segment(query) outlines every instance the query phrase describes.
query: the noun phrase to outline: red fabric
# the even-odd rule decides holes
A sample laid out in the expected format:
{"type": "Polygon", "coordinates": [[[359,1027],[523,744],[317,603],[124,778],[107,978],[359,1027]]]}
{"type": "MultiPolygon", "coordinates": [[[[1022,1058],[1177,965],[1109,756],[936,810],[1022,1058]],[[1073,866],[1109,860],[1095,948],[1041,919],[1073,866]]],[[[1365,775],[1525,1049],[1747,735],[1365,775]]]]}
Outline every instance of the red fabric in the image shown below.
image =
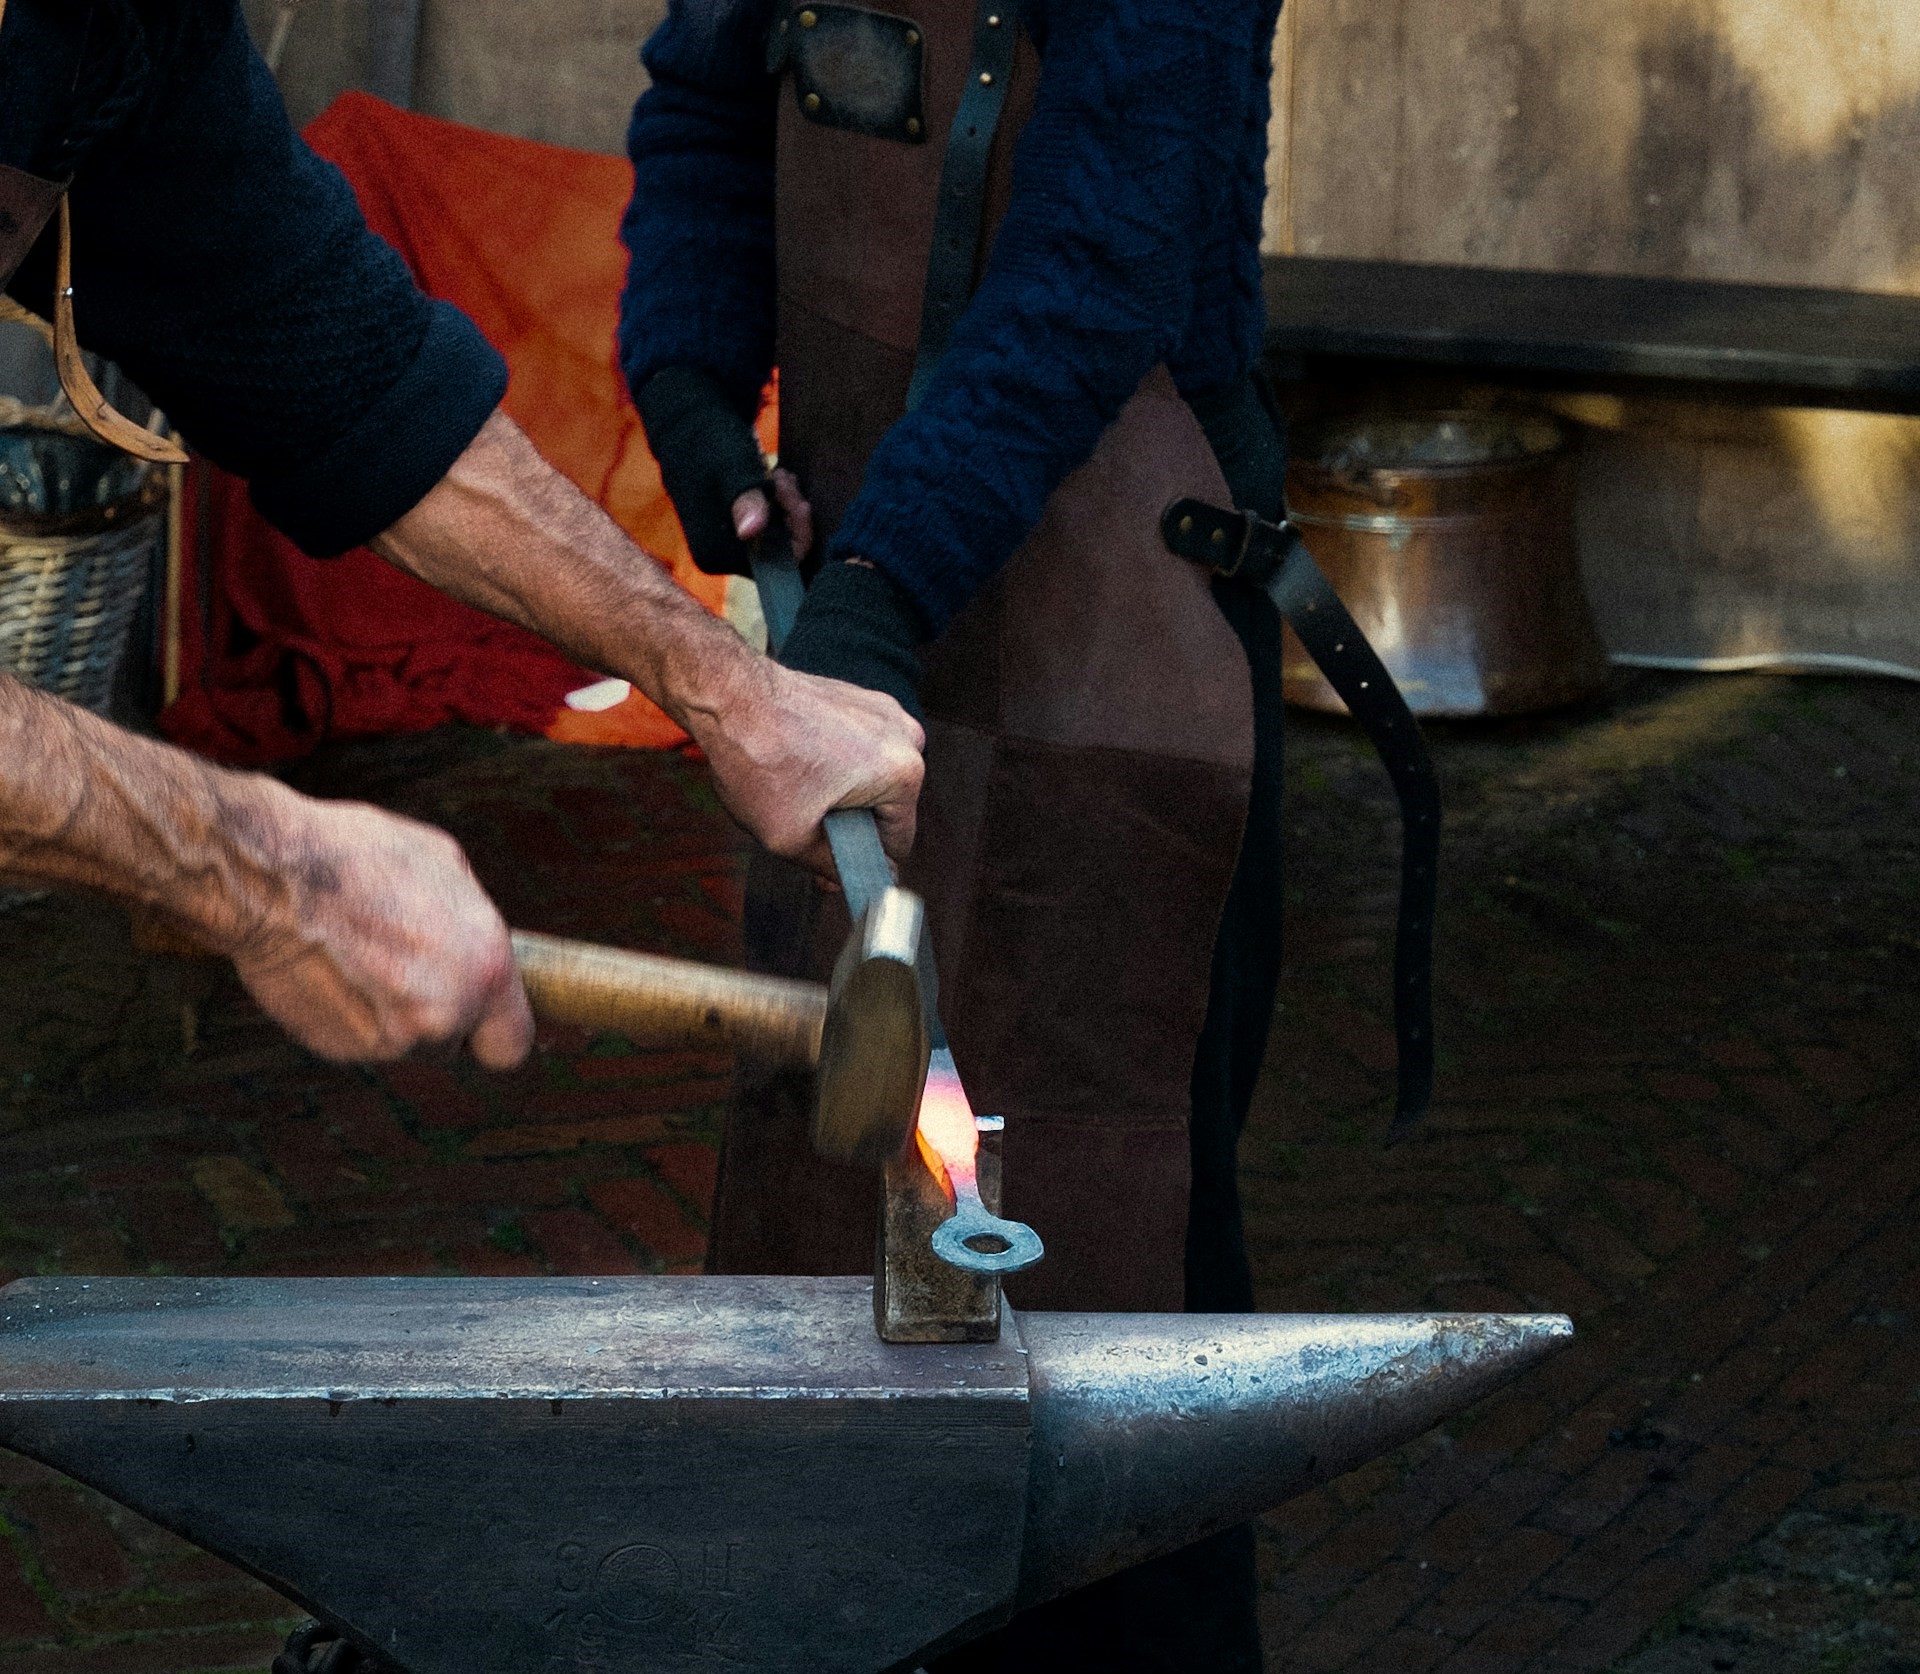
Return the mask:
{"type": "MultiPolygon", "coordinates": [[[[723,583],[694,569],[613,359],[617,300],[626,262],[617,231],[632,179],[623,161],[495,135],[397,110],[364,94],[344,94],[306,129],[307,142],[346,173],[373,228],[396,246],[424,289],[463,308],[507,359],[511,377],[505,407],[542,453],[711,608],[721,608],[723,583]]],[[[563,694],[593,678],[537,638],[443,596],[361,549],[334,560],[310,560],[258,518],[238,480],[196,461],[187,506],[181,697],[160,719],[167,736],[220,760],[259,764],[302,754],[326,738],[415,730],[454,720],[552,732],[554,736],[664,746],[684,740],[677,727],[638,694],[605,715],[576,716],[560,707],[563,694]],[[206,582],[196,574],[195,554],[205,554],[206,582]]]]}

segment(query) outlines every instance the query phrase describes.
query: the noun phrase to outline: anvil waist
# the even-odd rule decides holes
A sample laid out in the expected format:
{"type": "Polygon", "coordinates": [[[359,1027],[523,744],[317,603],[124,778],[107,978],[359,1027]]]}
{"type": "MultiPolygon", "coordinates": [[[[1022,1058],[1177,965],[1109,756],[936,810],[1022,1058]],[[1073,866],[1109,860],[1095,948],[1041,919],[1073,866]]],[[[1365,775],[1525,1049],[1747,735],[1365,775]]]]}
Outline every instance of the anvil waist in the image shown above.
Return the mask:
{"type": "MultiPolygon", "coordinates": [[[[1252,696],[1246,659],[1201,570],[1169,556],[1157,537],[1159,510],[1182,493],[1228,493],[1200,425],[1158,368],[1052,502],[1024,547],[932,649],[923,694],[930,730],[919,840],[903,881],[926,897],[951,1047],[979,1111],[1005,1116],[1005,1210],[1042,1232],[1049,1259],[1008,1286],[1022,1308],[1180,1309],[1191,1169],[1188,1131],[1195,1049],[1206,1018],[1212,950],[1241,843],[1253,756],[1252,696]]],[[[920,0],[908,29],[854,8],[816,5],[791,13],[777,140],[782,455],[812,498],[821,539],[831,536],[881,435],[906,410],[929,295],[947,290],[943,182],[956,113],[983,76],[974,61],[990,16],[969,0],[920,0]]],[[[854,1273],[870,1269],[874,1243],[871,1181],[810,1158],[804,1085],[748,1067],[732,1114],[715,1223],[713,1265],[725,1272],[854,1273]]],[[[747,914],[749,957],[767,969],[819,972],[845,936],[844,918],[803,880],[765,863],[756,875],[747,914]]],[[[964,251],[966,294],[1006,202],[1012,148],[1038,78],[1038,55],[1018,36],[993,74],[1006,102],[983,165],[985,202],[964,251]]]]}

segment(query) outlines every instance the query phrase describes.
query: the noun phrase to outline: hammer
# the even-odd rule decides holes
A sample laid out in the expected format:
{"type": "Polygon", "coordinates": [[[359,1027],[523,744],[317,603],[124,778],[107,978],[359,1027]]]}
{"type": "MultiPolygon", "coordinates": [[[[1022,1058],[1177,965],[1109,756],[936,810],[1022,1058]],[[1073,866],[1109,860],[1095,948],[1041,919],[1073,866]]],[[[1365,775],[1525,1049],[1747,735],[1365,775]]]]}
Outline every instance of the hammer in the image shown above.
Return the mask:
{"type": "MultiPolygon", "coordinates": [[[[931,1055],[946,1045],[936,1010],[937,987],[921,898],[897,886],[871,809],[840,809],[825,815],[824,828],[853,926],[829,984],[830,1002],[818,1067],[811,1139],[817,1153],[829,1160],[880,1167],[901,1151],[916,1125],[931,1055]]],[[[804,599],[804,586],[785,526],[777,512],[752,551],[752,569],[772,654],[778,655],[804,599]]]]}
{"type": "MultiPolygon", "coordinates": [[[[884,1129],[895,1149],[910,1128],[927,1062],[917,990],[893,975],[912,966],[896,962],[900,953],[919,945],[920,915],[917,898],[906,896],[872,919],[869,938],[874,954],[824,985],[523,931],[511,933],[514,958],[534,1013],[544,1021],[615,1030],[647,1044],[748,1051],[786,1068],[821,1069],[824,1086],[816,1128],[832,1138],[822,1153],[846,1160],[877,1161],[860,1137],[884,1129]],[[876,1123],[875,1108],[906,1112],[904,1127],[895,1115],[876,1123]]],[[[209,951],[155,916],[133,914],[134,945],[142,952],[209,958],[209,951]]]]}

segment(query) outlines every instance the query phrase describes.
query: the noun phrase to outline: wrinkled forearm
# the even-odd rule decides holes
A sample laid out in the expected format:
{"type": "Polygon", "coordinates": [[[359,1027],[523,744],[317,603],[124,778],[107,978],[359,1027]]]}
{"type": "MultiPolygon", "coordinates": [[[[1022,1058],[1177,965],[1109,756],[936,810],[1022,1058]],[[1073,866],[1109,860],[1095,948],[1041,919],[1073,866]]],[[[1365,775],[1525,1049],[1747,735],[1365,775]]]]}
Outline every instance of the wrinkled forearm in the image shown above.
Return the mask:
{"type": "Polygon", "coordinates": [[[764,659],[674,582],[669,572],[637,547],[604,512],[546,462],[512,421],[497,411],[438,486],[417,507],[372,543],[393,564],[460,600],[540,634],[584,666],[628,679],[703,743],[728,714],[764,699],[770,689],[764,659]]]}
{"type": "Polygon", "coordinates": [[[283,806],[294,794],[270,779],[220,770],[170,746],[132,735],[79,708],[0,675],[0,876],[12,882],[85,889],[158,910],[219,952],[236,949],[284,914],[299,862],[285,853],[283,806]]]}

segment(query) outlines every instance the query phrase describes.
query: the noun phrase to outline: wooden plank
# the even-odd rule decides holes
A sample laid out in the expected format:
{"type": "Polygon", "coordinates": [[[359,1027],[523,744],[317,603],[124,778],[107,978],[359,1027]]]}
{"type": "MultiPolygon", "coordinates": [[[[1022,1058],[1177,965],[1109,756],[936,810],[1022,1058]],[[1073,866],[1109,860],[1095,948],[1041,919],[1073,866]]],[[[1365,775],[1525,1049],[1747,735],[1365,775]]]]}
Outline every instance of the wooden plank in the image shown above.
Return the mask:
{"type": "Polygon", "coordinates": [[[1780,400],[1920,413],[1920,300],[1877,293],[1665,279],[1277,256],[1265,263],[1269,351],[1292,355],[1400,361],[1455,368],[1608,380],[1639,378],[1742,386],[1780,400]]]}
{"type": "Polygon", "coordinates": [[[1920,36],[1905,0],[1393,0],[1289,0],[1295,67],[1285,129],[1291,168],[1292,248],[1303,254],[1909,291],[1920,285],[1920,219],[1914,214],[1913,161],[1920,124],[1920,36]]]}

